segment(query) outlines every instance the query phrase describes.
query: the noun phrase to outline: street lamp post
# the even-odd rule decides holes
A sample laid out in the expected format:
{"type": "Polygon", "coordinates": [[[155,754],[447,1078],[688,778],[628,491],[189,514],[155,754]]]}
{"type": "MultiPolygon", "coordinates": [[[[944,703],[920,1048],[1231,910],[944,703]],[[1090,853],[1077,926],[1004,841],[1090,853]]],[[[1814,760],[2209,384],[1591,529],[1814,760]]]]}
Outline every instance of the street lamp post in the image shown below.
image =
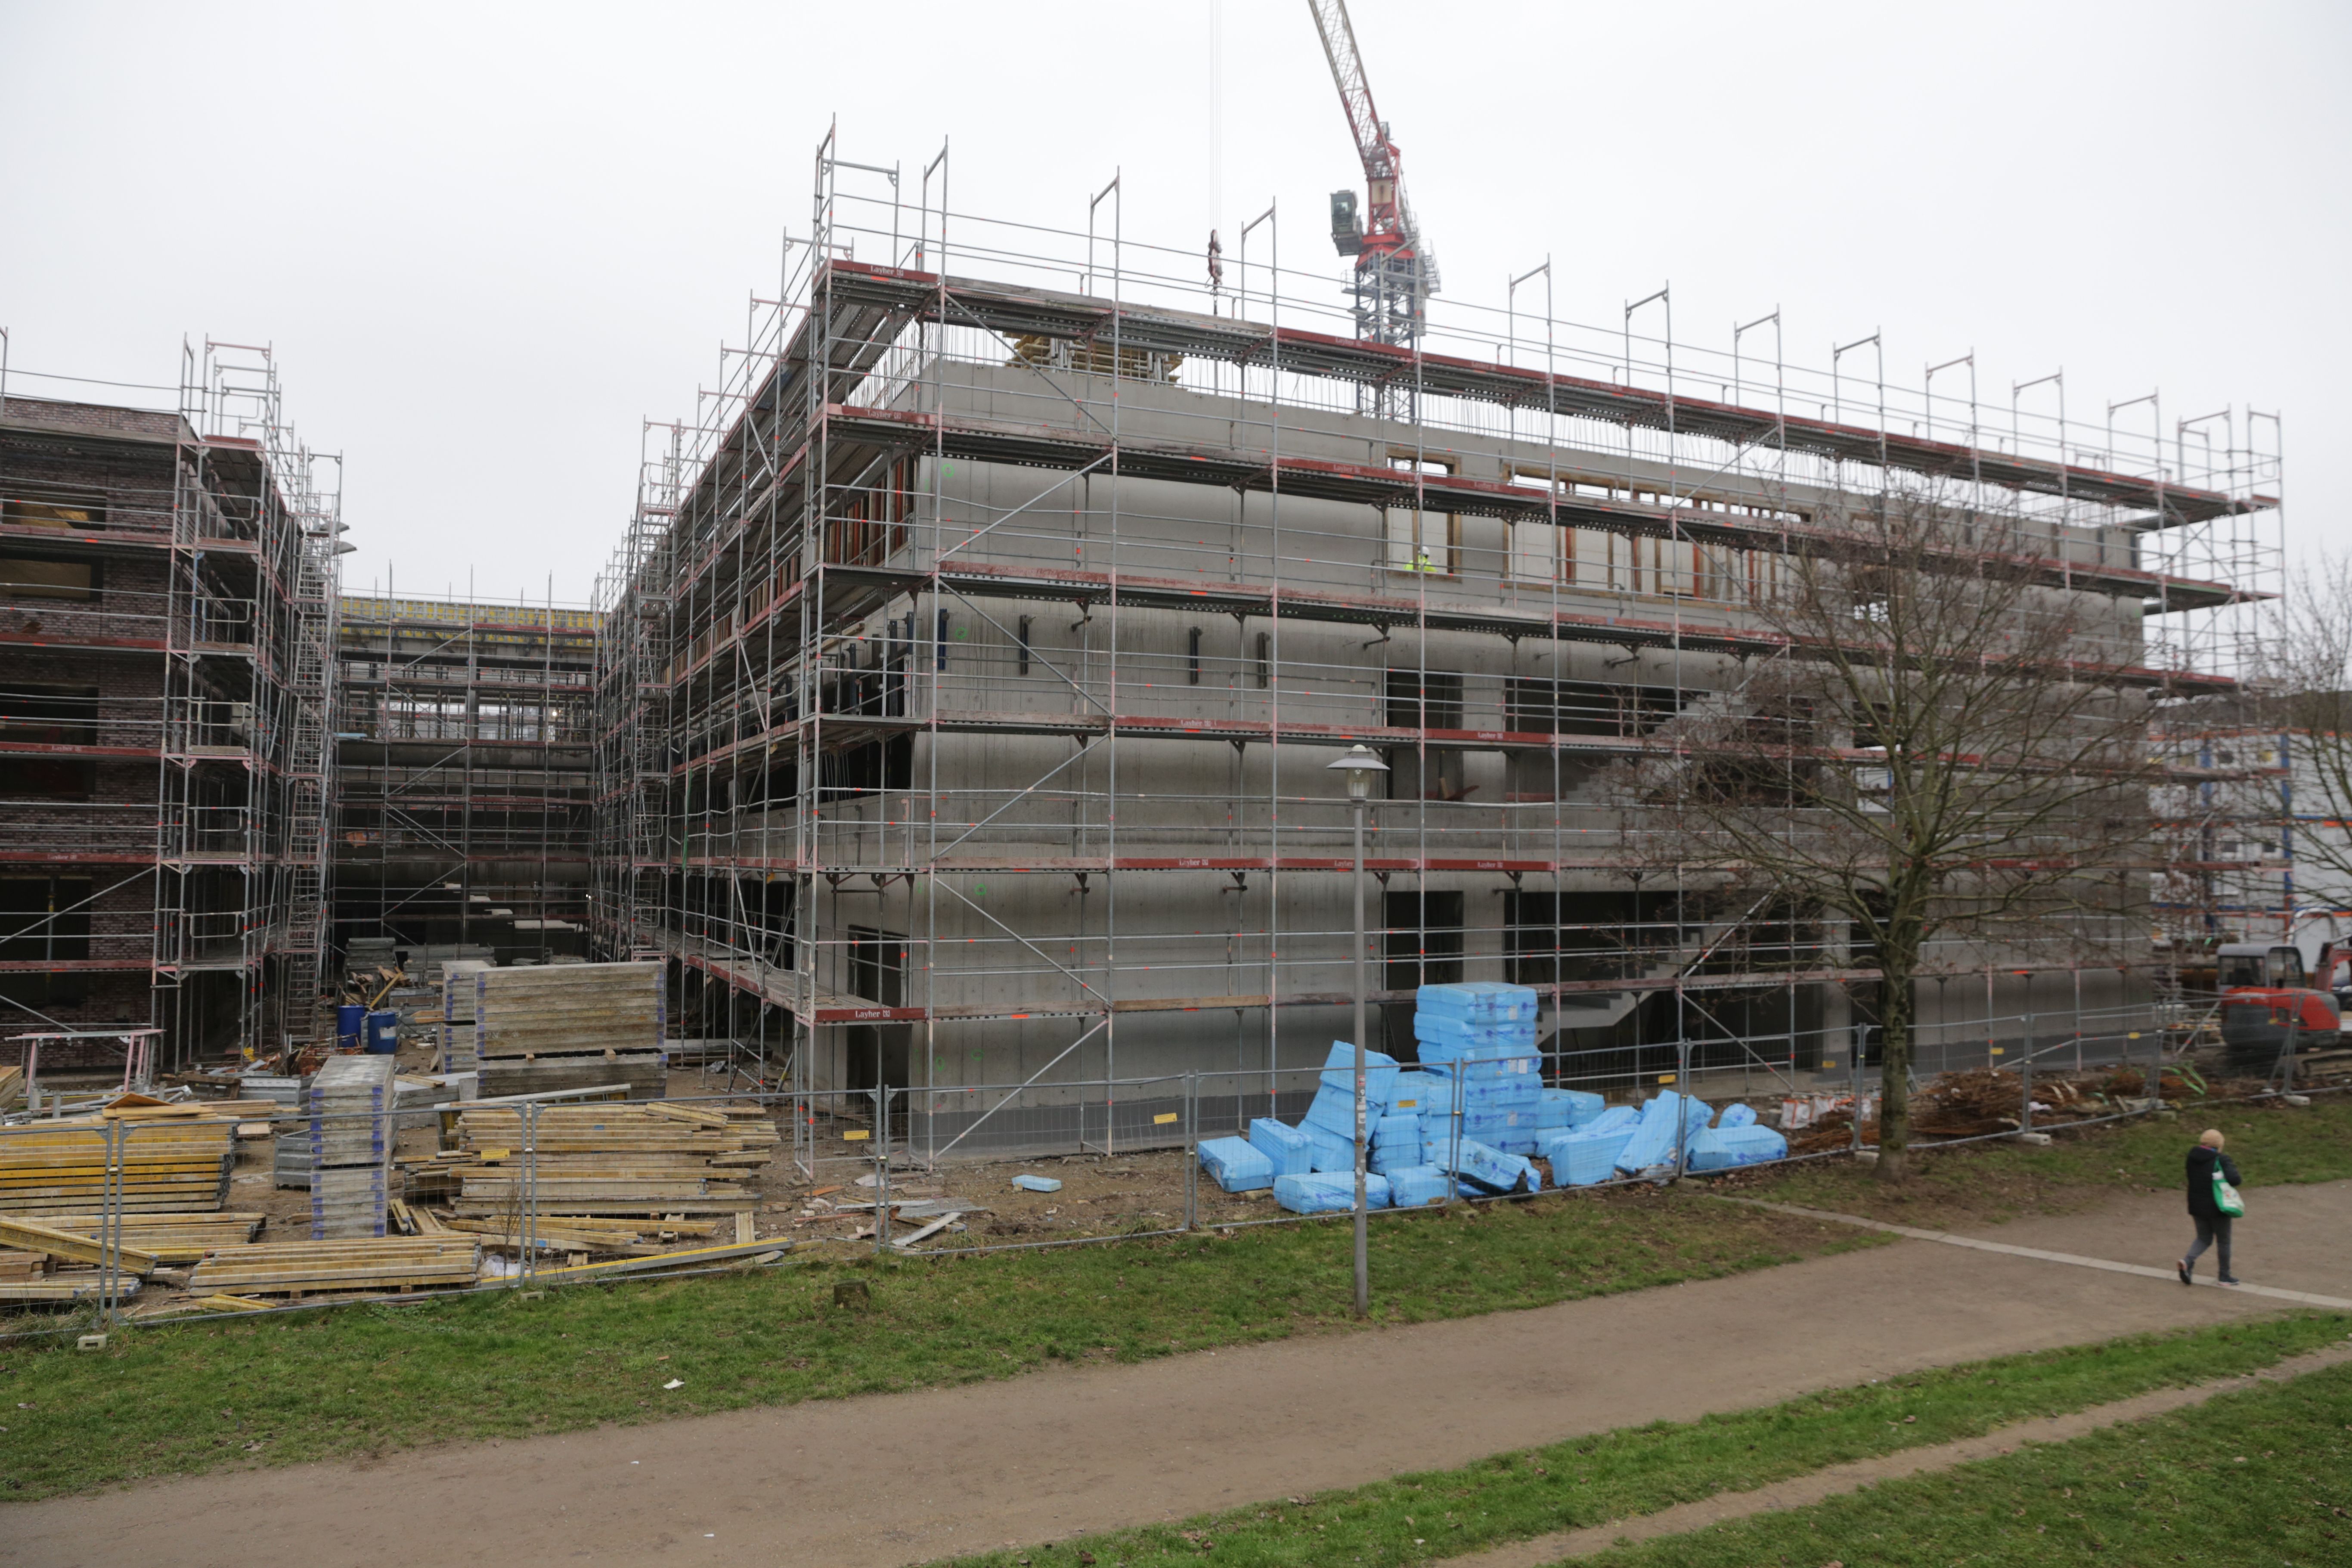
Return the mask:
{"type": "Polygon", "coordinates": [[[1386,765],[1368,748],[1359,743],[1328,768],[1345,773],[1353,821],[1353,947],[1354,1232],[1354,1313],[1360,1319],[1369,1315],[1367,1165],[1367,1052],[1366,929],[1364,872],[1365,822],[1373,775],[1388,772],[1386,765]]]}

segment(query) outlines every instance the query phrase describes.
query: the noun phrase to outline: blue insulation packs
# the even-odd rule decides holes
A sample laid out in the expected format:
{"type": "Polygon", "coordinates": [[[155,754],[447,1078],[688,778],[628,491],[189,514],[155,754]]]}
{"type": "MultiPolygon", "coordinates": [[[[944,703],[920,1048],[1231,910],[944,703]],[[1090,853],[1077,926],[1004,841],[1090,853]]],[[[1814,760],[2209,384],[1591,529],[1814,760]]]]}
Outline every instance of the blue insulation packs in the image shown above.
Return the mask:
{"type": "Polygon", "coordinates": [[[1611,1180],[1616,1173],[1619,1156],[1634,1131],[1631,1125],[1621,1124],[1610,1130],[1569,1131],[1549,1136],[1544,1147],[1555,1184],[1564,1186],[1592,1184],[1611,1180]]]}
{"type": "Polygon", "coordinates": [[[1311,1144],[1310,1167],[1313,1173],[1352,1171],[1354,1160],[1352,1131],[1346,1135],[1336,1134],[1324,1128],[1310,1122],[1301,1124],[1296,1131],[1306,1136],[1311,1144]]]}
{"type": "Polygon", "coordinates": [[[1369,1159],[1370,1168],[1386,1175],[1393,1168],[1410,1168],[1424,1163],[1420,1117],[1411,1112],[1391,1112],[1373,1126],[1369,1159]]]}
{"type": "Polygon", "coordinates": [[[1695,1172],[1713,1171],[1782,1159],[1788,1154],[1786,1140],[1778,1131],[1753,1124],[1706,1130],[1695,1133],[1689,1143],[1688,1168],[1695,1172]]]}
{"type": "MultiPolygon", "coordinates": [[[[1323,1130],[1351,1142],[1355,1132],[1355,1102],[1351,1089],[1334,1088],[1327,1084],[1318,1088],[1303,1119],[1304,1124],[1323,1130]]],[[[1368,1098],[1365,1108],[1368,1127],[1383,1113],[1383,1106],[1368,1098]]]]}
{"type": "Polygon", "coordinates": [[[1600,1095],[1565,1089],[1541,1089],[1538,1110],[1538,1126],[1547,1130],[1578,1128],[1589,1123],[1602,1114],[1606,1105],[1600,1095]]]}
{"type": "Polygon", "coordinates": [[[1672,1163],[1677,1159],[1677,1133],[1686,1148],[1688,1140],[1706,1128],[1713,1114],[1712,1108],[1703,1101],[1667,1089],[1645,1104],[1632,1136],[1619,1156],[1618,1168],[1631,1174],[1652,1166],[1672,1163]]]}
{"type": "MultiPolygon", "coordinates": [[[[1368,1048],[1365,1052],[1367,1069],[1366,1096],[1370,1115],[1379,1115],[1389,1104],[1393,1086],[1402,1070],[1395,1059],[1384,1053],[1368,1048]]],[[[1320,1078],[1323,1089],[1335,1091],[1351,1101],[1354,1092],[1354,1046],[1349,1042],[1334,1041],[1320,1078]]]]}
{"type": "Polygon", "coordinates": [[[1726,1130],[1757,1125],[1758,1119],[1755,1110],[1745,1103],[1734,1103],[1725,1109],[1717,1119],[1717,1127],[1726,1130]]]}
{"type": "Polygon", "coordinates": [[[1275,1176],[1307,1173],[1312,1170],[1313,1142],[1304,1132],[1272,1119],[1255,1119],[1249,1125],[1248,1142],[1270,1160],[1275,1176]]]}
{"type": "Polygon", "coordinates": [[[1454,1173],[1466,1181],[1491,1193],[1509,1192],[1523,1187],[1530,1191],[1540,1191],[1540,1176],[1525,1158],[1506,1152],[1472,1139],[1464,1138],[1447,1163],[1454,1173]]]}
{"type": "Polygon", "coordinates": [[[1419,1164],[1386,1172],[1391,1206],[1401,1208],[1422,1206],[1444,1202],[1451,1184],[1447,1174],[1433,1164],[1419,1164]]]}
{"type": "MultiPolygon", "coordinates": [[[[1354,1204],[1354,1177],[1350,1173],[1286,1175],[1274,1181],[1275,1198],[1280,1206],[1292,1212],[1309,1214],[1353,1211],[1354,1204]]],[[[1390,1190],[1388,1180],[1373,1173],[1366,1176],[1366,1207],[1381,1208],[1389,1206],[1390,1190]]]]}
{"type": "Polygon", "coordinates": [[[1510,1021],[1532,1024],[1537,1016],[1538,997],[1533,988],[1486,982],[1427,984],[1419,987],[1415,999],[1417,1012],[1495,1022],[1510,1021]]]}
{"type": "Polygon", "coordinates": [[[1590,1133],[1617,1131],[1629,1131],[1640,1119],[1640,1112],[1634,1107],[1618,1105],[1606,1107],[1598,1117],[1574,1129],[1577,1131],[1590,1133]]]}
{"type": "Polygon", "coordinates": [[[1428,1109],[1428,1102],[1444,1096],[1450,1096],[1450,1085],[1442,1077],[1410,1068],[1401,1070],[1391,1085],[1390,1106],[1392,1111],[1411,1110],[1419,1114],[1428,1109]]]}
{"type": "Polygon", "coordinates": [[[1272,1162],[1243,1138],[1229,1137],[1202,1142],[1198,1149],[1202,1167],[1227,1194],[1261,1190],[1276,1183],[1272,1162]]]}

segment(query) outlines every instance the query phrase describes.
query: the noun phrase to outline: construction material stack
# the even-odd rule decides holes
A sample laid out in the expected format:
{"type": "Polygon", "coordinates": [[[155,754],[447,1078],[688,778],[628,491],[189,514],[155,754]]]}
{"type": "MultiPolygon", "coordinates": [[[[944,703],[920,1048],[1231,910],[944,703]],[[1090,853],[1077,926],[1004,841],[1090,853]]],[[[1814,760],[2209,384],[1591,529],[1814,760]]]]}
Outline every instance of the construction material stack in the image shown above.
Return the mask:
{"type": "Polygon", "coordinates": [[[483,1099],[624,1085],[631,1100],[658,1100],[666,1090],[664,967],[656,962],[483,969],[473,975],[473,1043],[479,1071],[478,1092],[483,1099]]]}
{"type": "Polygon", "coordinates": [[[721,1108],[656,1102],[647,1104],[547,1105],[532,1109],[494,1106],[465,1110],[458,1117],[460,1150],[441,1163],[459,1185],[454,1214],[462,1218],[520,1221],[525,1216],[719,1215],[750,1214],[758,1199],[738,1182],[771,1161],[780,1142],[774,1126],[757,1108],[721,1108]]]}
{"type": "MultiPolygon", "coordinates": [[[[1409,1070],[1378,1051],[1365,1051],[1364,1121],[1368,1148],[1367,1206],[1421,1206],[1455,1193],[1471,1197],[1543,1190],[1546,1173],[1528,1156],[1541,1154],[1555,1185],[1587,1185],[1628,1176],[1718,1170],[1785,1157],[1787,1142],[1744,1105],[1728,1107],[1718,1121],[1711,1105],[1668,1089],[1641,1106],[1607,1106],[1598,1094],[1542,1085],[1537,1040],[1538,996],[1532,988],[1487,983],[1423,985],[1417,994],[1414,1026],[1421,1061],[1409,1070]]],[[[1356,1118],[1354,1047],[1335,1041],[1307,1116],[1297,1128],[1266,1118],[1251,1122],[1248,1137],[1204,1141],[1199,1151],[1203,1169],[1229,1194],[1271,1189],[1278,1204],[1297,1213],[1322,1213],[1352,1207],[1356,1118]]]]}
{"type": "Polygon", "coordinates": [[[443,1072],[452,1074],[472,1071],[478,1066],[474,1039],[476,989],[473,977],[496,966],[492,962],[474,959],[455,959],[442,965],[442,1001],[440,1026],[443,1072]]]}
{"type": "Polygon", "coordinates": [[[124,1214],[218,1210],[226,1203],[235,1155],[236,1119],[194,1113],[174,1107],[168,1114],[148,1117],[105,1114],[0,1127],[0,1215],[96,1215],[113,1204],[124,1214]],[[110,1160],[120,1165],[110,1193],[110,1160]]]}
{"type": "Polygon", "coordinates": [[[332,1057],[320,1068],[307,1090],[311,1163],[310,1174],[314,1240],[383,1237],[393,1137],[395,1059],[388,1055],[359,1054],[332,1057]]]}

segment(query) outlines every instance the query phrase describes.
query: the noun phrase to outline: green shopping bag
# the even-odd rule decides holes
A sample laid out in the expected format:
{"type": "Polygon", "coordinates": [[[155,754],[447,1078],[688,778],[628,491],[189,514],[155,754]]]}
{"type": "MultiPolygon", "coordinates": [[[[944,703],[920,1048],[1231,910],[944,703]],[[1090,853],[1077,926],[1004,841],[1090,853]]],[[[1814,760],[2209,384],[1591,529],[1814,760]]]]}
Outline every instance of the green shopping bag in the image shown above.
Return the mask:
{"type": "Polygon", "coordinates": [[[2223,1216],[2233,1217],[2242,1216],[2245,1211],[2242,1198],[2238,1189],[2229,1182],[2217,1167],[2212,1176],[2214,1203],[2219,1213],[2223,1216]]]}

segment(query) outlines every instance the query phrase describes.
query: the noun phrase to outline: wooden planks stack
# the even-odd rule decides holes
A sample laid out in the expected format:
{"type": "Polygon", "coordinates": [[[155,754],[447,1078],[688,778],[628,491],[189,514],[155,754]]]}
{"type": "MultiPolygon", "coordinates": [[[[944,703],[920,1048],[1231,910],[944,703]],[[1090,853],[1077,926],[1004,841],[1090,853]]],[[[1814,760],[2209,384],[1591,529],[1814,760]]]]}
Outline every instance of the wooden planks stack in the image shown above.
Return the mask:
{"type": "Polygon", "coordinates": [[[383,1237],[393,1135],[395,1062],[392,1056],[362,1054],[331,1057],[315,1074],[306,1093],[310,1121],[312,1235],[319,1239],[383,1237]]]}
{"type": "Polygon", "coordinates": [[[0,1213],[35,1215],[98,1213],[107,1205],[109,1120],[121,1126],[121,1212],[134,1214],[215,1210],[226,1202],[235,1153],[236,1122],[233,1118],[190,1114],[141,1121],[89,1116],[0,1127],[0,1213]]]}
{"type": "Polygon", "coordinates": [[[664,967],[656,962],[483,969],[473,976],[473,1047],[480,1072],[479,1095],[488,1098],[626,1083],[633,1100],[658,1098],[667,1084],[662,1048],[665,1022],[664,967]]]}
{"type": "MultiPolygon", "coordinates": [[[[775,1127],[753,1107],[738,1110],[660,1102],[541,1107],[536,1110],[534,1152],[527,1181],[536,1214],[542,1215],[711,1215],[750,1212],[757,1200],[732,1180],[772,1160],[778,1142],[775,1127]]],[[[473,1163],[458,1167],[458,1215],[502,1218],[518,1213],[526,1196],[525,1126],[521,1108],[487,1107],[460,1113],[459,1142],[473,1163]]]]}
{"type": "Polygon", "coordinates": [[[323,1290],[377,1290],[471,1284],[477,1278],[480,1259],[477,1237],[442,1234],[413,1237],[342,1238],[320,1241],[268,1243],[218,1249],[207,1256],[190,1277],[189,1289],[198,1292],[232,1291],[246,1294],[297,1294],[323,1290]]]}
{"type": "MultiPolygon", "coordinates": [[[[215,1248],[248,1244],[260,1233],[266,1216],[252,1212],[123,1215],[120,1223],[119,1243],[126,1249],[147,1253],[164,1265],[192,1264],[215,1248]]],[[[95,1240],[100,1233],[103,1217],[95,1214],[43,1215],[39,1223],[54,1230],[95,1240]]]]}

